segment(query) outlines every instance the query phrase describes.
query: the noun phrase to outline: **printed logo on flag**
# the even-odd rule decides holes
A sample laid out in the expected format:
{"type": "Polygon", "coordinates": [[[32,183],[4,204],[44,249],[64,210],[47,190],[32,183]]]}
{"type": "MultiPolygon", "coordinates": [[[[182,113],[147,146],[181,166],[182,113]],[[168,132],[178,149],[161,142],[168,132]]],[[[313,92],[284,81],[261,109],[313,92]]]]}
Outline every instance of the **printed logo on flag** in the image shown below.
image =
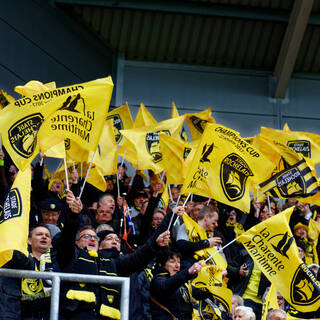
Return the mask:
{"type": "Polygon", "coordinates": [[[205,162],[209,162],[210,164],[211,160],[208,158],[209,156],[212,152],[214,147],[214,144],[213,143],[209,145],[206,144],[203,146],[201,159],[200,160],[201,163],[205,162]]]}
{"type": "Polygon", "coordinates": [[[225,195],[229,201],[235,201],[240,199],[244,196],[246,182],[249,176],[254,176],[250,168],[246,162],[238,155],[233,153],[225,157],[222,161],[220,169],[220,181],[225,195]]]}
{"type": "Polygon", "coordinates": [[[287,146],[294,150],[296,152],[301,154],[305,157],[307,157],[311,158],[311,145],[310,141],[306,140],[293,140],[287,142],[287,146]]]}
{"type": "Polygon", "coordinates": [[[183,159],[185,160],[188,156],[191,151],[191,148],[187,147],[185,147],[183,153],[183,159]]]}
{"type": "Polygon", "coordinates": [[[307,193],[305,181],[299,169],[297,168],[292,168],[279,175],[276,179],[276,181],[278,189],[282,197],[286,198],[287,197],[293,197],[297,194],[303,194],[307,193]]]}
{"type": "Polygon", "coordinates": [[[76,96],[69,96],[63,104],[61,108],[57,109],[60,110],[66,110],[70,112],[77,113],[83,113],[85,116],[85,104],[84,100],[81,96],[79,92],[76,96]]]}
{"type": "Polygon", "coordinates": [[[40,127],[44,119],[41,113],[36,113],[25,117],[21,119],[10,127],[8,134],[9,140],[12,147],[19,155],[25,158],[29,158],[33,153],[37,143],[37,134],[40,127]]]}
{"type": "Polygon", "coordinates": [[[191,116],[190,119],[190,120],[195,128],[201,133],[203,133],[206,125],[207,123],[207,121],[205,120],[203,120],[195,116],[191,116]]]}
{"type": "Polygon", "coordinates": [[[290,294],[292,302],[298,305],[311,305],[320,299],[320,290],[319,283],[316,279],[313,274],[307,266],[303,262],[297,269],[293,277],[290,288],[290,294]]]}
{"type": "Polygon", "coordinates": [[[146,136],[146,147],[147,151],[152,157],[152,161],[155,163],[157,163],[162,160],[162,155],[160,151],[159,134],[161,132],[166,134],[170,136],[171,134],[169,130],[159,130],[159,131],[147,133],[146,136]]]}
{"type": "Polygon", "coordinates": [[[0,224],[8,220],[13,218],[20,217],[22,213],[22,207],[21,202],[22,204],[20,193],[18,189],[14,188],[9,191],[9,192],[5,200],[3,208],[0,215],[0,224]]]}
{"type": "Polygon", "coordinates": [[[121,141],[123,136],[120,132],[120,130],[123,130],[124,128],[123,122],[120,116],[121,115],[115,114],[107,117],[107,120],[113,120],[113,127],[115,139],[117,144],[119,144],[121,141]]]}
{"type": "Polygon", "coordinates": [[[57,110],[62,111],[55,114],[51,119],[51,130],[57,132],[71,133],[82,139],[80,143],[85,142],[90,143],[90,137],[94,126],[95,116],[95,111],[90,110],[90,108],[86,107],[85,101],[83,97],[79,94],[70,96],[63,102],[62,106],[57,110]],[[68,114],[62,112],[67,110],[68,114]]]}

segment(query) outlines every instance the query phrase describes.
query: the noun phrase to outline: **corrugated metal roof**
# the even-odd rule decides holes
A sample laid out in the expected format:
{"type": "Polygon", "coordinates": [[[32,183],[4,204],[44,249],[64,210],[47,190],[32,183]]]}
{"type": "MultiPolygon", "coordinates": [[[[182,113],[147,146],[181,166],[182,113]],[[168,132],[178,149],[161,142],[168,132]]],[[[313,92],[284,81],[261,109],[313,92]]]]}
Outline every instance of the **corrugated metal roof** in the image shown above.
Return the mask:
{"type": "MultiPolygon", "coordinates": [[[[293,1],[285,0],[192,0],[182,1],[186,3],[206,3],[209,8],[211,4],[224,6],[225,11],[228,5],[235,12],[235,5],[247,8],[260,8],[256,15],[254,10],[249,12],[252,19],[230,16],[222,16],[194,14],[160,10],[162,11],[120,8],[109,6],[72,4],[63,2],[74,2],[59,0],[60,7],[70,15],[90,28],[103,42],[116,51],[124,54],[126,59],[132,60],[187,64],[209,66],[262,70],[273,71],[276,63],[287,26],[287,22],[284,18],[272,20],[272,18],[259,19],[263,14],[263,9],[268,9],[268,15],[274,8],[276,13],[282,10],[285,16],[289,16],[293,1]]],[[[294,71],[318,73],[320,66],[320,41],[320,25],[308,25],[299,53],[294,71]]],[[[317,13],[320,9],[319,1],[315,1],[312,13],[317,13]]],[[[103,4],[103,1],[95,1],[95,4],[103,4]]]]}

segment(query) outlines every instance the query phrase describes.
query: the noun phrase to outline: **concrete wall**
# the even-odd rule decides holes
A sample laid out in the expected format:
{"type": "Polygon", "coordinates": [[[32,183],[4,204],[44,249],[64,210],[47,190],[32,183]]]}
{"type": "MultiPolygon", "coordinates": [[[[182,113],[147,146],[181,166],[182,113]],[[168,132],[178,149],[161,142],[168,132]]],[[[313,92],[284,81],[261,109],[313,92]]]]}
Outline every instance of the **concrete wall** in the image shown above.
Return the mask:
{"type": "Polygon", "coordinates": [[[0,88],[12,93],[14,86],[23,84],[30,80],[37,80],[44,82],[56,81],[57,87],[101,78],[113,73],[114,55],[110,50],[99,43],[96,38],[66,16],[58,9],[41,0],[5,0],[1,1],[0,22],[1,53],[0,58],[0,88]]]}
{"type": "Polygon", "coordinates": [[[271,95],[273,83],[271,74],[260,72],[199,67],[128,61],[119,59],[118,64],[117,91],[116,104],[120,105],[128,100],[134,117],[141,102],[145,104],[157,120],[163,120],[170,117],[171,109],[171,101],[175,102],[180,114],[188,112],[199,112],[210,106],[217,122],[239,131],[243,137],[255,135],[260,131],[260,126],[282,128],[287,121],[291,130],[316,132],[320,134],[319,122],[320,118],[320,109],[318,105],[320,86],[320,79],[303,77],[293,77],[286,98],[282,100],[274,100],[271,95]]]}

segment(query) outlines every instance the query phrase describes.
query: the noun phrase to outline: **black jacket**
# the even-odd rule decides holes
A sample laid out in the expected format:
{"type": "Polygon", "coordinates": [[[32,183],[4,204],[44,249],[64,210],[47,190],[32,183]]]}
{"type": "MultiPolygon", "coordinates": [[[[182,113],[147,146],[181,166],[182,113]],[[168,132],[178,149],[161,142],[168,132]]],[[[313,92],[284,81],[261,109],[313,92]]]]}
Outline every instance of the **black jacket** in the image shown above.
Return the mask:
{"type": "MultiPolygon", "coordinates": [[[[131,254],[121,255],[114,249],[102,250],[98,252],[98,257],[92,257],[87,250],[78,248],[74,243],[75,235],[77,230],[78,216],[71,213],[67,221],[61,235],[62,241],[65,245],[64,250],[58,253],[57,259],[63,272],[97,275],[118,276],[127,276],[135,272],[141,271],[155,255],[157,250],[157,246],[155,242],[149,242],[144,245],[131,254]]],[[[61,310],[67,316],[72,313],[83,312],[93,312],[101,315],[101,309],[108,310],[104,314],[118,313],[120,306],[120,294],[118,286],[110,285],[101,285],[78,283],[64,282],[61,290],[62,298],[61,310]],[[80,299],[81,295],[86,295],[86,302],[80,299]]]]}
{"type": "MultiPolygon", "coordinates": [[[[154,272],[154,276],[150,285],[150,296],[151,296],[162,305],[168,309],[176,318],[185,320],[192,319],[192,312],[193,308],[190,300],[190,296],[188,290],[184,285],[186,282],[195,276],[188,274],[188,269],[184,269],[173,276],[170,276],[168,271],[165,268],[157,267],[154,272]]],[[[156,304],[151,299],[150,304],[150,308],[153,320],[172,320],[171,315],[166,311],[156,304]]]]}

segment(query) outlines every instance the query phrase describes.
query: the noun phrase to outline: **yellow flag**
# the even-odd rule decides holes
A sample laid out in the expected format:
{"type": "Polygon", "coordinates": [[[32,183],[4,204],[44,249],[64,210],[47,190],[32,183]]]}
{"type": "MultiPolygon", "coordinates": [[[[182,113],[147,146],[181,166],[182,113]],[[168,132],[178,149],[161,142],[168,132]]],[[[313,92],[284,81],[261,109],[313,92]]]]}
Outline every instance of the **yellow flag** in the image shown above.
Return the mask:
{"type": "Polygon", "coordinates": [[[160,145],[162,157],[161,163],[166,173],[167,181],[171,184],[181,184],[184,182],[186,175],[186,165],[185,161],[192,149],[189,143],[183,142],[179,139],[175,138],[164,133],[159,133],[160,145]]]}
{"type": "Polygon", "coordinates": [[[154,126],[158,123],[157,122],[153,117],[151,114],[144,105],[144,104],[141,103],[140,107],[137,114],[136,118],[133,125],[133,128],[139,128],[147,126],[154,126]]]}
{"type": "Polygon", "coordinates": [[[162,209],[166,210],[168,206],[169,200],[168,186],[168,182],[167,182],[164,189],[159,201],[159,205],[160,205],[162,209]]]}
{"type": "MultiPolygon", "coordinates": [[[[177,108],[174,102],[172,102],[171,118],[174,118],[179,117],[179,113],[177,108]]],[[[184,128],[185,127],[182,127],[180,133],[180,139],[183,141],[188,141],[188,137],[186,132],[184,128]]]]}
{"type": "Polygon", "coordinates": [[[161,165],[162,157],[159,140],[159,133],[162,132],[169,135],[174,136],[179,135],[180,130],[184,120],[184,116],[180,116],[180,117],[163,121],[154,126],[121,131],[125,139],[124,146],[128,141],[134,146],[135,150],[134,158],[131,158],[127,152],[125,158],[133,164],[138,170],[149,169],[153,170],[155,174],[164,170],[161,165]]]}
{"type": "Polygon", "coordinates": [[[0,109],[3,109],[4,108],[11,103],[13,103],[15,100],[12,96],[8,95],[5,91],[1,90],[0,91],[0,109]]]}
{"type": "Polygon", "coordinates": [[[241,242],[252,258],[271,283],[275,284],[280,293],[291,306],[302,312],[309,312],[318,310],[320,306],[320,288],[319,283],[315,278],[304,262],[299,257],[298,250],[289,226],[289,220],[294,207],[292,207],[256,225],[241,235],[237,240],[241,242]]]}
{"type": "Polygon", "coordinates": [[[219,302],[223,307],[226,312],[231,312],[232,291],[225,286],[227,285],[222,284],[222,270],[217,269],[217,267],[212,265],[205,265],[198,274],[196,278],[192,281],[192,285],[198,288],[205,288],[209,290],[215,299],[219,301],[219,302]]]}
{"type": "Polygon", "coordinates": [[[56,140],[58,142],[48,149],[47,150],[48,145],[42,140],[40,140],[40,150],[48,157],[58,158],[62,159],[66,156],[65,141],[61,138],[56,140]]]}
{"type": "Polygon", "coordinates": [[[198,113],[191,113],[185,114],[186,118],[186,121],[190,130],[192,136],[194,140],[199,139],[203,133],[206,125],[208,123],[215,123],[214,119],[211,115],[211,108],[210,108],[198,113]]]}
{"type": "Polygon", "coordinates": [[[28,256],[27,244],[29,223],[30,200],[31,186],[31,173],[30,166],[23,171],[19,171],[15,180],[11,188],[6,197],[2,211],[0,215],[0,268],[6,263],[11,260],[14,250],[18,250],[28,256]]]}
{"type": "Polygon", "coordinates": [[[172,118],[179,117],[179,113],[177,108],[174,102],[172,102],[171,117],[172,118]]]}
{"type": "Polygon", "coordinates": [[[107,120],[113,120],[113,125],[114,135],[116,142],[118,145],[122,145],[123,142],[122,135],[119,130],[125,130],[133,128],[133,122],[128,103],[125,104],[107,113],[107,120]]]}
{"type": "Polygon", "coordinates": [[[276,288],[275,288],[274,284],[271,284],[271,285],[263,303],[262,314],[261,320],[266,320],[267,315],[270,309],[279,309],[279,305],[278,305],[276,288]]]}
{"type": "MultiPolygon", "coordinates": [[[[117,145],[115,141],[115,138],[113,134],[113,121],[107,120],[104,125],[103,131],[101,135],[98,147],[94,157],[93,162],[99,169],[103,176],[108,175],[117,174],[117,160],[118,156],[117,145]]],[[[93,153],[91,150],[87,159],[88,164],[92,160],[93,153]]]]}
{"type": "Polygon", "coordinates": [[[301,154],[305,157],[311,158],[315,164],[320,163],[320,135],[314,134],[315,133],[292,131],[286,131],[269,128],[261,127],[261,134],[262,134],[291,148],[296,152],[301,154]]]}
{"type": "Polygon", "coordinates": [[[75,141],[83,149],[95,151],[97,150],[98,145],[103,128],[111,97],[113,86],[111,77],[107,78],[99,79],[76,86],[74,91],[64,92],[64,94],[58,98],[53,98],[54,102],[59,105],[58,110],[51,116],[49,120],[43,124],[39,133],[40,140],[47,139],[47,144],[52,146],[49,139],[58,136],[75,141]]]}
{"type": "MultiPolygon", "coordinates": [[[[184,223],[190,242],[196,242],[202,240],[208,239],[207,235],[205,231],[201,226],[185,213],[182,216],[184,223]]],[[[199,257],[205,259],[210,258],[208,257],[214,254],[216,255],[207,262],[213,265],[215,265],[221,270],[223,270],[227,268],[227,264],[223,257],[218,253],[217,253],[216,249],[212,247],[213,248],[208,248],[197,251],[196,254],[199,257]]]]}
{"type": "Polygon", "coordinates": [[[191,192],[200,195],[210,198],[240,209],[245,212],[248,212],[250,207],[250,200],[248,183],[251,181],[257,183],[265,180],[273,170],[274,165],[257,150],[251,145],[244,141],[237,132],[233,130],[218,124],[208,123],[203,134],[185,181],[181,190],[181,194],[187,194],[191,192]]]}
{"type": "MultiPolygon", "coordinates": [[[[92,164],[91,168],[88,175],[87,182],[89,183],[98,189],[104,192],[105,192],[107,187],[106,182],[106,181],[103,174],[98,166],[94,164],[92,164]]],[[[88,168],[87,169],[88,171],[88,168]]]]}
{"type": "Polygon", "coordinates": [[[253,145],[257,147],[261,151],[271,160],[275,163],[278,163],[277,173],[273,174],[270,178],[260,184],[262,192],[277,198],[291,198],[289,197],[302,198],[311,197],[320,191],[319,183],[316,176],[315,170],[312,166],[311,159],[305,159],[302,155],[295,152],[295,151],[279,142],[267,138],[262,135],[258,135],[255,139],[253,145]]]}
{"type": "Polygon", "coordinates": [[[291,131],[287,123],[285,123],[283,129],[283,131],[287,132],[291,131]]]}
{"type": "Polygon", "coordinates": [[[31,80],[23,86],[16,86],[14,89],[14,91],[18,93],[23,97],[32,95],[37,94],[40,92],[52,90],[56,89],[56,84],[55,82],[51,82],[46,84],[43,84],[42,82],[35,80],[31,80]]]}

